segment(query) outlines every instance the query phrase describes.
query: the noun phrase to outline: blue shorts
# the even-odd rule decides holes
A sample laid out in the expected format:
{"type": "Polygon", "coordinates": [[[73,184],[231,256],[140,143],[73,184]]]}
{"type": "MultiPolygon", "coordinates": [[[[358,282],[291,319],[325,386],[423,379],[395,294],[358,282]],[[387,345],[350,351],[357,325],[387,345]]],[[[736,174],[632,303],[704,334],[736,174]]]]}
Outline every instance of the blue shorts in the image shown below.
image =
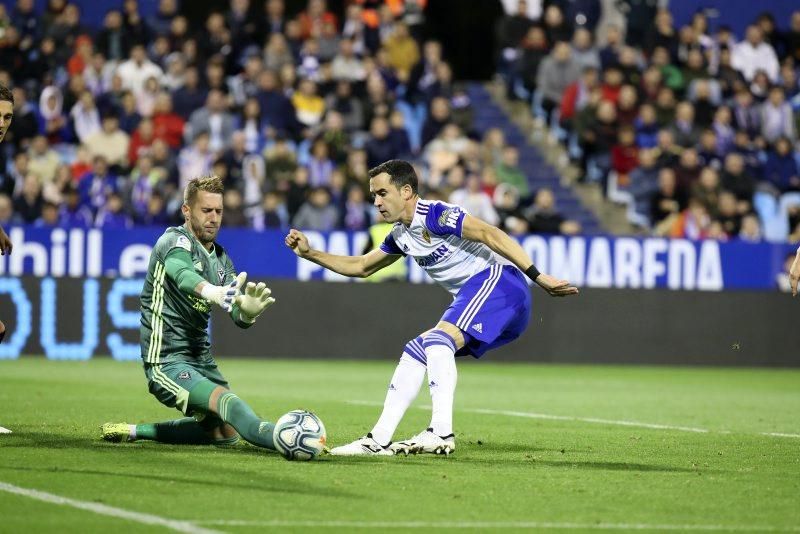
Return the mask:
{"type": "Polygon", "coordinates": [[[462,287],[440,320],[454,324],[465,334],[465,346],[456,353],[457,356],[468,355],[479,358],[487,351],[511,342],[522,334],[527,326],[531,311],[531,300],[530,291],[523,273],[513,266],[507,265],[495,265],[473,276],[462,287]]]}

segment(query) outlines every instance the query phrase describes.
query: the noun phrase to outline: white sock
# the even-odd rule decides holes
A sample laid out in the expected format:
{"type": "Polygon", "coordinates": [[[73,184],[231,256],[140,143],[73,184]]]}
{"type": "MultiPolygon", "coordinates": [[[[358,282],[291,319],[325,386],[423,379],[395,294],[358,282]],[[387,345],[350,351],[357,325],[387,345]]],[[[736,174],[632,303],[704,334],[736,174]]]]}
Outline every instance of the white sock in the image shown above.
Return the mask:
{"type": "Polygon", "coordinates": [[[130,424],[128,425],[129,429],[129,441],[133,441],[137,439],[136,425],[130,424]]]}
{"type": "Polygon", "coordinates": [[[395,431],[407,409],[418,394],[420,388],[425,375],[425,366],[405,352],[404,352],[397,366],[391,381],[385,400],[382,414],[371,432],[373,438],[381,445],[388,445],[391,441],[395,431]]]}
{"type": "Polygon", "coordinates": [[[441,344],[434,344],[425,347],[427,362],[429,385],[432,404],[432,415],[430,427],[437,436],[444,437],[453,433],[453,406],[457,377],[457,371],[454,351],[452,347],[441,344]]]}

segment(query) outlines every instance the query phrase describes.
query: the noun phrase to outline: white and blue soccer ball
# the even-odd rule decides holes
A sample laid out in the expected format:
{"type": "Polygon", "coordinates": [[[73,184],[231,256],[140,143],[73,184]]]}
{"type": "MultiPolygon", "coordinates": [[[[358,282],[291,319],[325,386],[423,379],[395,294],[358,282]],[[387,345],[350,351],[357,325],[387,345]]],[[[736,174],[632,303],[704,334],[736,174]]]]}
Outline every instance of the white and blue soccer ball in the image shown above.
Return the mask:
{"type": "Polygon", "coordinates": [[[321,420],[314,413],[304,410],[293,410],[282,416],[275,425],[273,432],[274,443],[278,452],[282,454],[287,460],[310,460],[322,453],[326,443],[326,430],[321,420]]]}

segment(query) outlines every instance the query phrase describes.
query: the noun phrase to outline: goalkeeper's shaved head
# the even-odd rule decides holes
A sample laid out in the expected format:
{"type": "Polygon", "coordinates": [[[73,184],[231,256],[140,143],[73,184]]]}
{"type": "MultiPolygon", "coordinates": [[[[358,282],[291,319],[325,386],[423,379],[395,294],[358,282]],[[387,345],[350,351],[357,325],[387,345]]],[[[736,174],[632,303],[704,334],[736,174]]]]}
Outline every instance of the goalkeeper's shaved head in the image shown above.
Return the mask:
{"type": "Polygon", "coordinates": [[[213,175],[191,179],[184,190],[184,204],[191,206],[193,205],[197,197],[199,191],[203,191],[222,195],[224,192],[224,188],[222,180],[219,176],[213,175]]]}

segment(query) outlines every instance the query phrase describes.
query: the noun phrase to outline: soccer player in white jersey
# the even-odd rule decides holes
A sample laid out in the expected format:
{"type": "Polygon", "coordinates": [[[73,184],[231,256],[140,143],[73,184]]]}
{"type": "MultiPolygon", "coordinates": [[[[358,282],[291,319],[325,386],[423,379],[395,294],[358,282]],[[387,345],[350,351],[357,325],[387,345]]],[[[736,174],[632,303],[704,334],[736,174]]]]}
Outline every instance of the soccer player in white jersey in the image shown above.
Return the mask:
{"type": "Polygon", "coordinates": [[[299,256],[345,276],[366,277],[409,254],[439,284],[453,295],[454,299],[436,326],[407,343],[391,381],[380,418],[369,434],[348,444],[332,449],[333,455],[389,455],[399,453],[421,453],[451,454],[455,448],[452,419],[453,404],[457,375],[455,356],[468,355],[479,358],[487,351],[517,339],[527,326],[531,306],[530,293],[523,272],[552,296],[576,295],[579,290],[568,282],[539,272],[521,246],[503,231],[467,214],[457,206],[443,202],[422,200],[418,194],[418,179],[412,166],[406,161],[390,160],[369,171],[371,192],[376,206],[385,220],[395,225],[380,247],[360,256],[339,256],[312,249],[303,233],[292,228],[284,242],[299,256]],[[418,393],[427,370],[432,404],[432,418],[428,428],[408,439],[392,443],[393,434],[407,409],[418,393]]]}

